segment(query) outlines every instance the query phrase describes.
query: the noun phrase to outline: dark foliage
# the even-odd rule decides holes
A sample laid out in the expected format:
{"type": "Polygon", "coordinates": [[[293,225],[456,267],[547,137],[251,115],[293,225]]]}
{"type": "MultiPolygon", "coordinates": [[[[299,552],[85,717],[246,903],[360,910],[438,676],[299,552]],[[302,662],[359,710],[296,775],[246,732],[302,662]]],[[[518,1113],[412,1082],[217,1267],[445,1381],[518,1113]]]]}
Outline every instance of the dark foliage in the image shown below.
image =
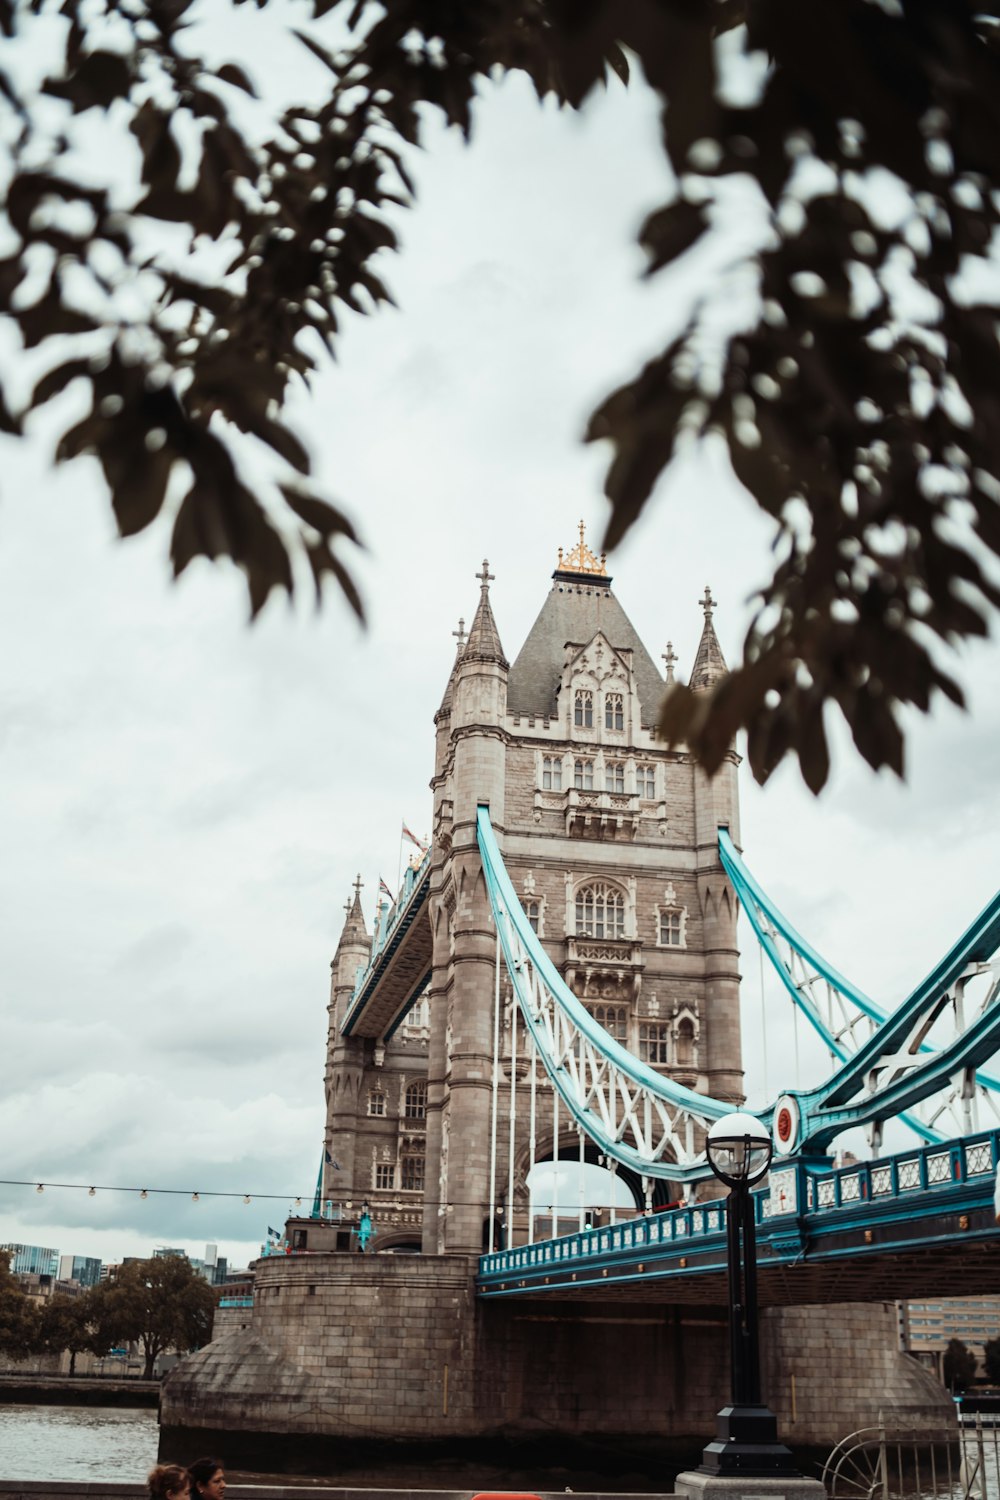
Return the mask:
{"type": "MultiPolygon", "coordinates": [[[[865,760],[903,772],[900,705],[927,709],[936,690],[961,703],[961,686],[941,664],[941,648],[984,633],[1000,594],[991,568],[1000,550],[1000,353],[996,308],[969,270],[992,251],[1000,186],[1000,10],[987,0],[572,0],[390,0],[385,9],[314,0],[312,28],[300,40],[329,70],[329,96],[283,113],[268,139],[251,142],[236,125],[229,103],[254,85],[234,62],[213,66],[190,51],[183,31],[190,0],[60,0],[65,47],[44,88],[73,112],[124,112],[142,157],[142,190],[126,212],[107,190],[81,184],[65,162],[73,130],[46,139],[37,100],[22,96],[13,70],[0,76],[9,115],[20,122],[6,209],[15,248],[0,263],[0,303],[28,348],[51,344],[56,362],[23,409],[0,395],[0,429],[17,433],[27,411],[82,380],[92,408],[63,438],[58,457],[97,454],[123,535],[143,529],[159,514],[173,472],[186,476],[171,549],[177,573],[196,556],[232,558],[245,572],[255,613],[275,587],[292,591],[294,559],[305,559],[318,589],[332,573],[360,614],[360,599],[334,546],[355,536],[343,512],[304,488],[310,458],[280,415],[293,376],[307,381],[322,348],[333,349],[343,308],[366,312],[389,298],[376,265],[397,242],[388,214],[414,195],[402,150],[418,142],[427,105],[469,135],[474,91],[495,71],[524,70],[538,91],[575,107],[631,54],[663,102],[663,145],[681,185],[679,197],[650,215],[640,233],[654,274],[689,252],[712,222],[715,201],[735,184],[754,189],[761,208],[761,244],[748,260],[756,290],[725,325],[707,285],[680,337],[594,412],[587,436],[610,443],[608,546],[637,519],[681,443],[721,436],[737,476],[776,524],[776,568],[759,593],[741,664],[709,694],[675,686],[662,727],[714,769],[741,727],[759,781],[789,752],[814,791],[829,774],[825,707],[840,709],[865,760]],[[151,220],[175,223],[226,252],[224,271],[208,276],[148,250],[151,220]],[[245,476],[238,433],[269,446],[289,471],[273,492],[245,476]],[[757,67],[757,93],[730,103],[719,34],[757,67]],[[154,289],[147,317],[121,314],[115,291],[128,278],[154,289]],[[182,171],[181,137],[199,141],[194,182],[182,171]],[[109,17],[127,46],[100,42],[109,17]]],[[[10,38],[46,18],[46,0],[0,0],[0,28],[10,38]]]]}
{"type": "Polygon", "coordinates": [[[942,1370],[944,1381],[948,1389],[960,1393],[966,1390],[974,1380],[976,1369],[976,1356],[963,1341],[957,1338],[950,1339],[943,1355],[942,1370]]]}

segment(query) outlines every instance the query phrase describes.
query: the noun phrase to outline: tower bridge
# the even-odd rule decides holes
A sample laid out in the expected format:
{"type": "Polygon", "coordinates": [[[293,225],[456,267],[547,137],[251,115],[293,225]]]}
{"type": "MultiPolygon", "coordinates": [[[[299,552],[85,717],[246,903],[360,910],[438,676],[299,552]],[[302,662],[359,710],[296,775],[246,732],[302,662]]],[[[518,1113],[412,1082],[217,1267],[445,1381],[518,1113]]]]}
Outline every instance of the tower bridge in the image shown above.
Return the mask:
{"type": "MultiPolygon", "coordinates": [[[[991,1059],[1000,1040],[994,951],[1000,936],[1000,897],[977,918],[905,1003],[889,1016],[813,951],[768,900],[741,859],[736,749],[709,779],[688,751],[656,740],[658,706],[678,660],[668,642],[662,676],[613,592],[604,561],[587,548],[581,527],[579,545],[560,557],[540,613],[512,666],[503,651],[484,562],[475,619],[459,646],[436,716],[432,844],[368,928],[357,883],[332,965],[320,1217],[297,1226],[304,1255],[258,1261],[252,1318],[179,1367],[164,1387],[162,1454],[221,1445],[235,1432],[244,1467],[319,1444],[332,1465],[353,1463],[359,1444],[375,1437],[404,1454],[473,1441],[526,1442],[543,1427],[563,1448],[598,1434],[617,1444],[698,1441],[710,1432],[726,1356],[723,1217],[703,1154],[708,1127],[743,1101],[737,915],[741,903],[787,991],[829,1047],[832,1073],[820,1088],[787,1091],[765,1112],[779,1158],[758,1201],[766,1395],[791,1441],[832,1442],[894,1401],[940,1420],[945,1394],[897,1349],[894,1299],[941,1289],[1000,1290],[1000,1239],[991,1202],[999,1149],[991,1059]],[[638,1217],[576,1233],[539,1241],[529,1183],[539,1164],[568,1158],[600,1165],[629,1189],[638,1217]],[[420,1254],[338,1254],[321,1214],[327,1201],[354,1215],[366,1204],[377,1226],[375,1249],[420,1254]],[[836,1171],[825,1151],[847,1126],[865,1126],[877,1157],[836,1171]],[[922,1144],[891,1158],[878,1157],[885,1122],[903,1115],[922,1144]]],[[[694,692],[709,692],[726,671],[706,588],[701,639],[688,678],[694,692]]]]}

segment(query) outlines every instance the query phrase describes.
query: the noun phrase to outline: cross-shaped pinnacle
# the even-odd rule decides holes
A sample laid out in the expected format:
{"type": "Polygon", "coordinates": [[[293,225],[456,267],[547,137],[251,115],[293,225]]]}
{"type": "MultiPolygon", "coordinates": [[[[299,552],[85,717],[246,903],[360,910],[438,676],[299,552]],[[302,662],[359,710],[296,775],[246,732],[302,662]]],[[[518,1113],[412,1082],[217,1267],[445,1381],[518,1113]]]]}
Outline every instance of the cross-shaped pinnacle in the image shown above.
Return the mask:
{"type": "Polygon", "coordinates": [[[484,594],[488,592],[489,583],[495,580],[495,576],[489,572],[489,567],[488,560],[484,559],[482,564],[483,569],[482,573],[475,575],[480,582],[482,590],[484,594]]]}
{"type": "Polygon", "coordinates": [[[707,584],[704,591],[703,598],[699,601],[704,611],[706,623],[710,622],[713,617],[713,611],[718,603],[712,597],[710,588],[707,584]]]}
{"type": "Polygon", "coordinates": [[[458,624],[458,629],[452,632],[453,637],[457,638],[457,651],[460,654],[468,637],[465,631],[464,624],[464,618],[460,617],[458,624]]]}
{"type": "Polygon", "coordinates": [[[668,641],[666,651],[662,656],[666,669],[666,680],[668,683],[674,681],[674,668],[679,658],[674,651],[672,641],[668,641]]]}
{"type": "Polygon", "coordinates": [[[363,882],[359,872],[353,885],[356,897],[360,898],[360,891],[363,887],[363,882]]]}

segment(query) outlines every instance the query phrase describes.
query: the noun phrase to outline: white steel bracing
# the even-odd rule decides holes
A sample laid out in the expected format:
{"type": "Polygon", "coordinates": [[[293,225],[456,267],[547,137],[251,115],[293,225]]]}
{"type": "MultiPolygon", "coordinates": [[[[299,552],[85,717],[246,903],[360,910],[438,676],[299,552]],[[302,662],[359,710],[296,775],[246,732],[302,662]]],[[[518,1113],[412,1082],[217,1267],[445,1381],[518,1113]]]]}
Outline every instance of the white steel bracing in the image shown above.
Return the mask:
{"type": "Polygon", "coordinates": [[[478,810],[477,833],[492,910],[504,956],[521,1013],[546,1072],[568,1113],[604,1154],[645,1177],[690,1182],[711,1175],[703,1151],[704,1136],[712,1123],[733,1108],[665,1079],[615,1041],[576,998],[552,964],[518,902],[498,848],[486,807],[478,810]]]}

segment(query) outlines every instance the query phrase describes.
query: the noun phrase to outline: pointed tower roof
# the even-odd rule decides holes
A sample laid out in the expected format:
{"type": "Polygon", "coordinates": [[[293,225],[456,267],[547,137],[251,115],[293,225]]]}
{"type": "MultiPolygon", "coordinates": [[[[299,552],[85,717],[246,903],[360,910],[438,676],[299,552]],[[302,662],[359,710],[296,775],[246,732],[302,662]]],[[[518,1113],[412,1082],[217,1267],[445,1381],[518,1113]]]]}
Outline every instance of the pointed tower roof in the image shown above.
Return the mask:
{"type": "Polygon", "coordinates": [[[648,652],[612,591],[604,555],[599,558],[586,546],[582,521],[579,544],[566,555],[560,547],[552,588],[511,669],[506,695],[509,713],[537,718],[554,717],[557,712],[557,691],[565,664],[565,646],[571,642],[585,647],[600,630],[614,648],[631,652],[633,670],[639,695],[644,725],[655,726],[665,684],[648,652]]]}
{"type": "Polygon", "coordinates": [[[716,601],[712,598],[710,588],[706,585],[703,597],[700,601],[705,617],[702,634],[691,673],[690,686],[693,691],[706,690],[712,687],[728,670],[713,624],[713,617],[716,601]]]}
{"type": "Polygon", "coordinates": [[[363,884],[359,873],[353,886],[354,892],[353,901],[349,900],[345,905],[346,917],[337,948],[337,955],[346,945],[370,944],[370,935],[367,930],[360,899],[360,891],[363,884]]]}
{"type": "Polygon", "coordinates": [[[504,655],[489,599],[489,583],[495,578],[489,571],[488,561],[484,559],[482,572],[476,575],[481,585],[481,594],[466,645],[461,657],[462,661],[474,660],[496,662],[506,669],[509,665],[504,655]]]}
{"type": "Polygon", "coordinates": [[[454,692],[454,686],[459,665],[462,658],[468,637],[465,631],[464,617],[460,617],[457,630],[451,632],[457,641],[456,654],[441,703],[435,718],[435,724],[442,717],[450,716],[454,692]]]}

